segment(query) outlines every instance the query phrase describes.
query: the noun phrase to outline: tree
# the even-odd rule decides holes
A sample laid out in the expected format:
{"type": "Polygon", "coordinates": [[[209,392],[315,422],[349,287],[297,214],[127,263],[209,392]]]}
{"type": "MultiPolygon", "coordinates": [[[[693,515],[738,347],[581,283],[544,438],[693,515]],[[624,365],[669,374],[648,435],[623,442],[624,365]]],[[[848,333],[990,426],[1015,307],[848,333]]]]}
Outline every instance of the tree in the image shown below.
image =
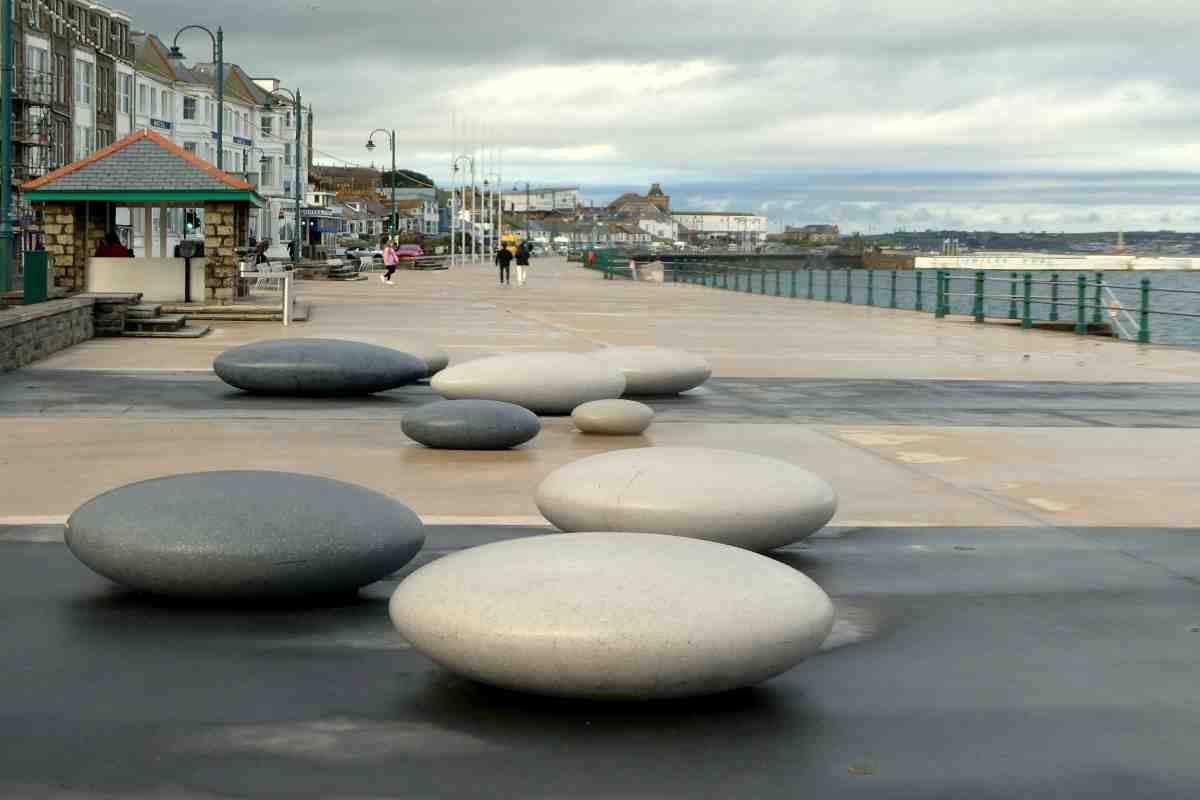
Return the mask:
{"type": "MultiPolygon", "coordinates": [[[[434,181],[424,174],[412,170],[397,169],[395,179],[395,188],[435,188],[434,181]]],[[[381,173],[380,180],[380,186],[383,190],[392,188],[393,174],[389,169],[381,173]]]]}

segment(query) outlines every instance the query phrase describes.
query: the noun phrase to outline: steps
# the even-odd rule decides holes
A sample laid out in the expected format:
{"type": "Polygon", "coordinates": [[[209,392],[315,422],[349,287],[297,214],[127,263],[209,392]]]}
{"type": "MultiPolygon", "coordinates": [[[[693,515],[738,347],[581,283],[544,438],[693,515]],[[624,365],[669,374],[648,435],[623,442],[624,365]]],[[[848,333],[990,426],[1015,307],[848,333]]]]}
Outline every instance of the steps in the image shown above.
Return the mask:
{"type": "Polygon", "coordinates": [[[358,271],[356,266],[348,263],[338,262],[338,264],[330,267],[328,274],[328,279],[335,281],[353,281],[366,280],[367,276],[363,275],[358,271]]]}
{"type": "Polygon", "coordinates": [[[123,334],[124,337],[157,338],[198,338],[208,333],[210,329],[208,326],[188,326],[188,317],[181,314],[162,314],[162,305],[141,304],[128,307],[123,334]]]}

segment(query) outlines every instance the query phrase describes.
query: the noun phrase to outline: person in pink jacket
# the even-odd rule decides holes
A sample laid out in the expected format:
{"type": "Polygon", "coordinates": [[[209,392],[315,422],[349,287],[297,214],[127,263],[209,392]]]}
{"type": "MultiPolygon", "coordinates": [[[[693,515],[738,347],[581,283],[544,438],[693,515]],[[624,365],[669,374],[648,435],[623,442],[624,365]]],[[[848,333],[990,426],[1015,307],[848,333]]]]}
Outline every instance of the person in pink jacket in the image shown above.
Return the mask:
{"type": "Polygon", "coordinates": [[[399,258],[394,248],[392,241],[389,239],[385,245],[383,252],[383,258],[384,264],[387,269],[386,274],[380,276],[382,281],[388,285],[392,285],[391,278],[397,268],[399,258]]]}

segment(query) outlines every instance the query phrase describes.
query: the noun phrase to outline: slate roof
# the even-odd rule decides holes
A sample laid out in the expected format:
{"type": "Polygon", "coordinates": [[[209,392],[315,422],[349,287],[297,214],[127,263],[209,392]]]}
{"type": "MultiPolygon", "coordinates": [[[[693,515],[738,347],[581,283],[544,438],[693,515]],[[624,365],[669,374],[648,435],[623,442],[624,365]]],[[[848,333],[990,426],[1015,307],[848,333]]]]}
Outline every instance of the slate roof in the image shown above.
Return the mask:
{"type": "Polygon", "coordinates": [[[155,133],[141,129],[105,148],[23,185],[22,191],[69,192],[210,192],[216,193],[253,192],[250,185],[221,171],[155,133]]]}

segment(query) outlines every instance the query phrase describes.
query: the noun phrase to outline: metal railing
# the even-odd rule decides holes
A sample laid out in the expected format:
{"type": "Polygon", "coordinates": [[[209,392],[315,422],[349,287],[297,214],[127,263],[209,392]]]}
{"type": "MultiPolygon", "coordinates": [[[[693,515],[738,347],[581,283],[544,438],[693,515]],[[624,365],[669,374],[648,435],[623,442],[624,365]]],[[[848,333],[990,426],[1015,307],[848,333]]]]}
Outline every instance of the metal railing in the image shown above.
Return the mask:
{"type": "MultiPolygon", "coordinates": [[[[1105,334],[1142,343],[1151,343],[1151,321],[1155,316],[1200,319],[1200,313],[1152,307],[1154,296],[1200,295],[1200,289],[1154,288],[1149,277],[1142,277],[1136,285],[1108,283],[1103,273],[1083,274],[1063,280],[1058,273],[1050,273],[1048,278],[1035,277],[1035,273],[1011,273],[1003,277],[987,270],[964,274],[943,270],[892,270],[837,268],[811,265],[785,269],[752,269],[696,262],[669,266],[664,275],[664,281],[769,296],[861,304],[878,307],[932,312],[939,319],[955,314],[969,316],[979,323],[996,318],[1018,321],[1021,328],[1032,328],[1035,323],[1056,323],[1081,335],[1105,334]],[[1137,303],[1123,303],[1117,292],[1136,293],[1137,303]],[[956,298],[971,310],[951,312],[956,298]],[[866,273],[862,279],[855,281],[855,273],[866,273]]],[[[620,271],[614,263],[591,265],[614,276],[620,271]]]]}

